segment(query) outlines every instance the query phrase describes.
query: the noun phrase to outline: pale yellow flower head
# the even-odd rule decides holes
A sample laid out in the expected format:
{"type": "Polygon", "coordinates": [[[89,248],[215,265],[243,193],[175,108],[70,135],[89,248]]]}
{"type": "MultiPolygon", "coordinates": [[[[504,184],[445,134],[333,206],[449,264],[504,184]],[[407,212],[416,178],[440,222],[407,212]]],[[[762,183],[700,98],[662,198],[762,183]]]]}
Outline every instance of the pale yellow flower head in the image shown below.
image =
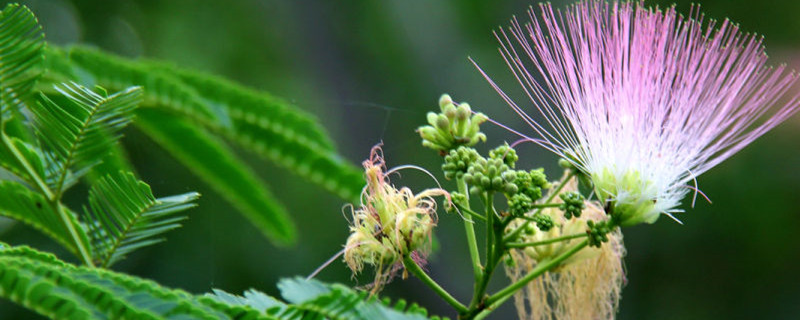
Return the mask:
{"type": "Polygon", "coordinates": [[[373,290],[378,291],[381,286],[390,280],[404,256],[409,256],[420,259],[425,257],[429,250],[432,230],[436,223],[436,201],[431,197],[438,196],[450,197],[448,193],[441,189],[427,189],[415,195],[407,186],[397,189],[391,184],[385,173],[385,164],[380,147],[376,146],[372,149],[370,158],[363,163],[367,183],[362,192],[360,205],[356,208],[352,207],[352,224],[350,228],[351,233],[345,246],[344,259],[354,274],[361,273],[365,264],[373,265],[377,270],[373,290]]]}

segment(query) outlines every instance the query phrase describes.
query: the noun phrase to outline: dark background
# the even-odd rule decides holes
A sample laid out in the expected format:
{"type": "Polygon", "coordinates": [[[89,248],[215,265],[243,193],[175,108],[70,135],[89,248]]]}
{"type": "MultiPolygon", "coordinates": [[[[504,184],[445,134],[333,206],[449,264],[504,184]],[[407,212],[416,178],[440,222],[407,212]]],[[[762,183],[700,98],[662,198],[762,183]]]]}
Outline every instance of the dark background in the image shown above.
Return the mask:
{"type": "MultiPolygon", "coordinates": [[[[497,52],[491,30],[505,24],[513,14],[522,15],[531,1],[196,1],[23,1],[38,15],[51,44],[86,43],[121,55],[169,60],[178,65],[214,73],[285,98],[317,116],[335,140],[341,153],[355,165],[367,157],[370,147],[382,140],[389,166],[412,163],[429,168],[440,177],[438,155],[423,148],[413,130],[424,122],[426,112],[435,108],[439,94],[446,92],[510,127],[525,128],[467,60],[471,56],[505,88],[516,88],[497,52]]],[[[794,319],[800,317],[800,141],[800,116],[794,117],[700,178],[699,186],[713,201],[713,205],[701,201],[681,217],[684,226],[665,218],[654,224],[625,228],[627,279],[618,319],[794,319]]],[[[288,207],[300,231],[296,247],[279,249],[268,242],[223,200],[145,136],[131,128],[123,141],[143,179],[151,184],[157,196],[196,190],[204,195],[183,228],[168,234],[168,242],[134,253],[114,269],[200,294],[216,287],[235,293],[252,287],[275,295],[278,278],[307,274],[341,248],[348,234],[341,200],[271,164],[240,150],[288,207]]],[[[706,16],[734,19],[744,30],[763,34],[774,65],[785,61],[794,69],[800,69],[800,1],[701,0],[706,16]]],[[[431,257],[430,271],[440,283],[465,301],[471,291],[471,274],[460,221],[443,213],[436,231],[440,250],[431,257]]],[[[452,316],[442,302],[415,279],[391,283],[383,294],[419,302],[435,313],[452,316]]],[[[72,260],[50,240],[24,226],[5,223],[0,240],[14,244],[28,244],[72,260]]],[[[521,147],[522,167],[545,167],[553,179],[558,176],[555,157],[531,145],[521,147]]],[[[344,264],[337,261],[320,274],[318,279],[354,284],[344,264]]],[[[420,174],[409,173],[394,181],[419,189],[435,185],[420,174]]],[[[485,126],[490,139],[483,149],[515,138],[497,127],[485,126]]],[[[1,319],[33,317],[9,302],[1,302],[1,319]]],[[[507,306],[492,319],[516,318],[513,308],[507,306]]],[[[690,1],[679,1],[678,12],[689,13],[690,1]]],[[[670,1],[646,2],[670,5],[670,1]]]]}

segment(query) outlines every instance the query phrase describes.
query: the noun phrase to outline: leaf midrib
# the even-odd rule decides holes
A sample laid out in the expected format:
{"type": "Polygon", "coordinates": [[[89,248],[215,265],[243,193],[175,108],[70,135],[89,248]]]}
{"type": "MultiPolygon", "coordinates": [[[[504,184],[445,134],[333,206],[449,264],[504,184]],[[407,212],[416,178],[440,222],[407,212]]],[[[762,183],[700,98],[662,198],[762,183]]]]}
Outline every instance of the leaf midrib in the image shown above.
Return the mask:
{"type": "Polygon", "coordinates": [[[95,104],[89,114],[83,122],[77,135],[68,152],[62,167],[56,185],[56,191],[54,194],[55,200],[61,201],[60,200],[63,193],[63,188],[66,176],[75,159],[75,153],[79,145],[83,140],[93,119],[93,117],[97,115],[101,109],[110,99],[106,97],[99,101],[101,102],[95,104]]]}

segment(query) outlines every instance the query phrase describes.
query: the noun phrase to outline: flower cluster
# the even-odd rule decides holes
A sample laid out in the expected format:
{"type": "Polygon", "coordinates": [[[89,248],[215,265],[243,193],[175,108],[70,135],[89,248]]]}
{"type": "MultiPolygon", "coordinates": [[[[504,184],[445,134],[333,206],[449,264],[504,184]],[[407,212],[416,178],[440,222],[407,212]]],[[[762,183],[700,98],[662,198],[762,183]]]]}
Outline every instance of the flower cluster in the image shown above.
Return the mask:
{"type": "Polygon", "coordinates": [[[441,112],[437,113],[429,112],[426,117],[429,125],[418,128],[418,131],[423,140],[423,146],[439,151],[442,155],[446,155],[449,151],[457,148],[460,146],[472,146],[476,144],[480,141],[485,141],[486,136],[479,131],[479,126],[488,119],[484,114],[480,113],[473,114],[470,106],[466,103],[455,104],[449,95],[443,94],[439,101],[441,112]]]}
{"type": "Polygon", "coordinates": [[[768,67],[761,37],[740,32],[737,25],[726,20],[721,23],[703,21],[703,16],[696,10],[687,17],[677,14],[674,7],[663,9],[648,8],[637,2],[587,0],[556,12],[550,4],[540,4],[541,15],[531,10],[529,24],[520,24],[515,17],[510,27],[495,34],[501,44],[500,52],[532,103],[531,109],[518,105],[483,73],[504,99],[536,132],[534,141],[572,163],[591,178],[597,196],[610,204],[615,218],[623,225],[654,222],[661,214],[673,215],[686,194],[697,188],[688,185],[698,176],[729,157],[797,111],[800,104],[798,96],[779,103],[797,78],[795,73],[786,71],[785,66],[768,67]],[[527,115],[528,110],[538,114],[537,118],[527,115]]]}
{"type": "Polygon", "coordinates": [[[362,271],[364,264],[374,265],[377,270],[374,285],[377,290],[392,277],[392,273],[399,261],[409,254],[421,260],[427,254],[431,231],[436,224],[436,203],[432,197],[437,196],[449,197],[448,193],[441,189],[429,189],[416,194],[406,187],[398,189],[393,186],[386,175],[385,166],[380,147],[376,146],[372,149],[370,158],[363,162],[367,184],[362,192],[360,207],[352,209],[352,224],[350,228],[351,234],[347,240],[344,253],[344,259],[355,275],[362,271]]]}

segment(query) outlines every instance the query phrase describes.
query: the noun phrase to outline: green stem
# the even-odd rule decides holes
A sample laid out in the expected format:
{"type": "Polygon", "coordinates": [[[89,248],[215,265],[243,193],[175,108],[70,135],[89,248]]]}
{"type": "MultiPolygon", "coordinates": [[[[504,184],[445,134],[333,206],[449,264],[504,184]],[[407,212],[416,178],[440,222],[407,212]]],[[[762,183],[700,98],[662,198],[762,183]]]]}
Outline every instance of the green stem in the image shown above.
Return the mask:
{"type": "MultiPolygon", "coordinates": [[[[471,221],[464,220],[465,233],[466,235],[473,271],[474,278],[476,282],[480,279],[483,267],[482,266],[480,260],[474,228],[474,223],[471,221]]],[[[463,178],[458,178],[457,181],[458,191],[465,196],[466,200],[460,206],[460,208],[475,212],[469,209],[469,194],[467,185],[463,178]]]]}
{"type": "Polygon", "coordinates": [[[551,208],[556,207],[558,207],[562,204],[558,203],[546,203],[542,204],[536,204],[532,205],[532,208],[537,209],[551,208]]]}
{"type": "Polygon", "coordinates": [[[493,205],[493,201],[494,193],[489,191],[486,195],[486,212],[487,224],[486,247],[486,267],[479,280],[476,282],[472,300],[470,303],[470,310],[473,310],[481,304],[489,282],[502,254],[500,251],[502,248],[502,234],[501,230],[494,230],[497,226],[497,219],[493,205]]]}
{"type": "Polygon", "coordinates": [[[493,255],[493,249],[494,227],[493,225],[496,219],[493,210],[493,203],[494,193],[490,191],[486,193],[486,198],[485,200],[486,208],[485,212],[487,220],[486,227],[486,252],[485,250],[486,257],[485,261],[486,261],[487,266],[490,265],[491,258],[493,255]]]}
{"type": "MultiPolygon", "coordinates": [[[[461,211],[466,213],[470,215],[471,218],[476,218],[482,221],[486,221],[486,218],[478,213],[470,209],[465,207],[461,204],[457,203],[455,203],[456,207],[461,211]]],[[[474,229],[472,229],[472,233],[474,237],[474,229]]],[[[472,222],[465,220],[465,222],[470,223],[472,222]]]]}
{"type": "Polygon", "coordinates": [[[31,179],[35,182],[36,186],[47,198],[52,200],[54,196],[53,192],[50,189],[44,181],[39,175],[33,167],[16,147],[10,139],[4,134],[2,134],[2,139],[5,146],[13,155],[17,161],[27,172],[31,179]]]}
{"type": "Polygon", "coordinates": [[[93,266],[92,260],[85,243],[78,233],[75,225],[68,215],[70,214],[60,205],[60,199],[56,196],[42,178],[33,167],[5,134],[0,134],[4,145],[12,154],[17,161],[25,170],[29,176],[34,182],[39,191],[45,195],[50,205],[54,212],[60,219],[72,238],[72,241],[76,247],[81,258],[87,266],[93,266]]]}
{"type": "Polygon", "coordinates": [[[588,238],[576,245],[566,252],[551,260],[548,260],[538,264],[532,271],[518,281],[497,292],[486,300],[486,307],[473,318],[476,320],[484,319],[485,317],[509,298],[518,290],[534,279],[541,275],[545,272],[557,266],[565,260],[579,251],[588,245],[588,238]]]}
{"type": "Polygon", "coordinates": [[[578,238],[585,237],[588,235],[585,233],[580,233],[578,234],[568,235],[554,238],[540,241],[533,242],[519,243],[507,243],[505,247],[512,248],[520,248],[551,244],[562,241],[565,241],[578,238]]]}
{"type": "Polygon", "coordinates": [[[459,302],[424,272],[413,260],[410,256],[407,255],[403,257],[403,262],[406,269],[413,274],[442,298],[460,313],[464,313],[469,310],[464,305],[459,302]]]}
{"type": "Polygon", "coordinates": [[[69,212],[64,208],[62,208],[61,204],[57,201],[51,203],[51,207],[56,211],[60,218],[62,222],[65,226],[69,232],[80,254],[81,258],[86,265],[92,267],[94,266],[91,256],[88,251],[86,245],[83,241],[83,238],[79,235],[75,226],[72,219],[70,219],[69,212]]]}
{"type": "MultiPolygon", "coordinates": [[[[557,188],[552,191],[549,196],[544,203],[546,204],[550,204],[563,188],[567,182],[575,176],[575,171],[571,171],[559,184],[557,188]]],[[[504,237],[504,242],[508,242],[513,240],[517,238],[522,231],[530,224],[530,221],[526,221],[504,237]]],[[[542,208],[540,207],[534,215],[541,212],[542,208]]]]}

